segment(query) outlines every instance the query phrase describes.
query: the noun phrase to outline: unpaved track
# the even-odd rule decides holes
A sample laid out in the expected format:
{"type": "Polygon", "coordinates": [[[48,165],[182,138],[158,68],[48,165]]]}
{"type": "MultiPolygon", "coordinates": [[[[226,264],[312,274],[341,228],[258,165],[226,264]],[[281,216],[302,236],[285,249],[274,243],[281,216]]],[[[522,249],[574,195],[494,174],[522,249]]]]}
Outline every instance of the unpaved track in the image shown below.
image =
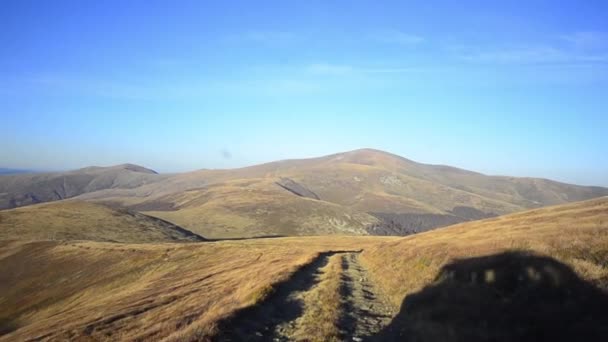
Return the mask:
{"type": "Polygon", "coordinates": [[[295,327],[295,321],[304,314],[304,304],[301,299],[302,295],[318,284],[321,273],[320,269],[327,265],[329,258],[336,253],[323,253],[315,261],[299,270],[285,283],[279,285],[274,293],[261,303],[251,308],[242,311],[235,317],[221,326],[219,335],[215,340],[222,341],[291,341],[290,335],[295,327]]]}
{"type": "Polygon", "coordinates": [[[340,277],[340,319],[336,324],[344,341],[362,341],[373,340],[373,336],[389,324],[394,314],[394,310],[383,300],[367,275],[366,271],[359,262],[359,253],[354,252],[323,253],[312,263],[299,270],[286,282],[278,286],[277,290],[264,301],[253,307],[242,311],[233,318],[223,323],[220,327],[221,332],[214,340],[221,341],[289,341],[299,340],[293,337],[299,328],[300,320],[305,314],[305,308],[319,304],[308,300],[313,297],[308,295],[322,281],[323,269],[327,264],[330,258],[341,258],[342,270],[340,277]]]}
{"type": "Polygon", "coordinates": [[[352,341],[369,340],[376,334],[389,324],[393,316],[393,310],[382,298],[368,276],[366,271],[358,261],[359,253],[349,253],[342,256],[342,265],[343,269],[341,294],[343,299],[343,313],[341,321],[339,325],[344,334],[345,340],[352,341]]]}

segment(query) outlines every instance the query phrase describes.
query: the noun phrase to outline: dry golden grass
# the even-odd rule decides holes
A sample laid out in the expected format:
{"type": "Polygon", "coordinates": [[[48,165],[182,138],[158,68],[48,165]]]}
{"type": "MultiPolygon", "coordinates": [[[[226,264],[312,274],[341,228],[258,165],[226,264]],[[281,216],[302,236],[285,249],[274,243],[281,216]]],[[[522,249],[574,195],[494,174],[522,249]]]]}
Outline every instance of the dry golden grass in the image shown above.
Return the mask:
{"type": "MultiPolygon", "coordinates": [[[[204,340],[215,334],[220,321],[233,315],[239,310],[259,303],[274,291],[276,284],[283,282],[302,266],[311,262],[322,252],[364,249],[360,262],[367,267],[371,277],[397,307],[405,297],[431,283],[442,266],[455,259],[494,254],[509,250],[528,250],[552,257],[571,266],[582,278],[605,288],[608,283],[608,197],[584,202],[535,210],[487,220],[458,225],[404,238],[356,237],[338,236],[281,238],[184,244],[125,244],[90,242],[26,241],[0,241],[0,330],[5,334],[0,340],[51,339],[137,340],[148,339],[165,341],[204,340]]],[[[332,260],[325,269],[324,279],[309,295],[318,297],[319,307],[306,310],[317,313],[302,318],[301,327],[310,327],[318,315],[316,331],[302,329],[303,334],[317,333],[325,338],[337,335],[333,323],[339,301],[337,294],[339,266],[332,260]]]]}
{"type": "Polygon", "coordinates": [[[204,339],[214,334],[217,322],[242,308],[253,305],[272,292],[273,285],[286,279],[300,267],[312,261],[319,253],[332,250],[353,250],[367,247],[390,238],[336,236],[332,237],[285,238],[214,242],[194,244],[164,244],[144,245],[89,242],[42,242],[0,241],[0,322],[5,334],[1,340],[23,340],[32,338],[53,339],[68,339],[123,340],[146,339],[173,341],[204,339]]]}
{"type": "Polygon", "coordinates": [[[527,250],[552,257],[569,265],[583,278],[601,287],[608,288],[608,198],[603,198],[571,204],[544,208],[495,218],[456,225],[388,242],[366,249],[362,256],[362,262],[368,268],[374,279],[389,296],[394,305],[400,305],[405,296],[419,290],[424,286],[432,282],[442,266],[455,259],[494,254],[509,250],[527,250]]]}
{"type": "Polygon", "coordinates": [[[81,240],[134,243],[151,243],[181,241],[200,241],[200,238],[168,222],[141,214],[112,208],[102,205],[76,201],[62,201],[35,205],[15,209],[0,211],[0,240],[16,239],[27,240],[81,240]]]}
{"type": "MultiPolygon", "coordinates": [[[[337,234],[366,235],[366,227],[379,221],[368,213],[444,215],[452,223],[457,216],[459,220],[472,219],[482,216],[472,214],[454,213],[455,208],[480,211],[489,215],[500,215],[543,206],[587,199],[608,194],[608,189],[577,186],[530,178],[493,177],[445,166],[420,164],[382,151],[364,149],[317,158],[283,161],[230,170],[203,170],[173,175],[135,188],[107,189],[81,195],[79,199],[109,202],[130,207],[170,221],[203,236],[213,238],[247,237],[270,235],[316,235],[337,234]],[[301,198],[274,184],[285,177],[318,195],[320,201],[301,198]]],[[[419,220],[415,216],[402,220],[419,220]]]]}
{"type": "Polygon", "coordinates": [[[301,235],[367,235],[366,226],[377,223],[378,219],[366,213],[355,211],[337,204],[297,196],[275,184],[273,179],[248,179],[215,184],[202,189],[187,191],[159,199],[160,202],[169,202],[179,209],[175,211],[145,211],[146,214],[168,220],[209,238],[226,238],[280,235],[288,236],[301,235]]]}

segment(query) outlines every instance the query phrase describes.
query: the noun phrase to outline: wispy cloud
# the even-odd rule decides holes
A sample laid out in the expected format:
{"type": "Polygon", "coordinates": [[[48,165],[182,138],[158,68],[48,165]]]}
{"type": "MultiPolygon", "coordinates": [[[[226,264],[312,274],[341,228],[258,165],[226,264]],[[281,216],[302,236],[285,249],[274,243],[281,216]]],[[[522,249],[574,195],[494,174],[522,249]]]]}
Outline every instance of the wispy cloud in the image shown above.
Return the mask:
{"type": "Polygon", "coordinates": [[[154,97],[149,86],[127,82],[78,76],[51,74],[42,74],[28,79],[30,84],[41,86],[59,92],[75,92],[94,96],[119,99],[142,100],[150,99],[154,97]]]}
{"type": "Polygon", "coordinates": [[[41,74],[28,79],[23,85],[29,88],[39,89],[59,96],[70,95],[87,96],[117,100],[150,101],[164,101],[198,99],[228,94],[237,94],[257,96],[271,96],[315,93],[324,89],[325,85],[300,77],[287,75],[263,77],[255,77],[248,75],[232,79],[210,80],[201,79],[169,84],[152,79],[145,82],[127,82],[123,80],[73,75],[47,74],[41,74]]]}
{"type": "Polygon", "coordinates": [[[592,35],[584,34],[572,34],[574,35],[561,36],[562,43],[546,44],[527,44],[503,46],[463,46],[453,47],[449,49],[455,54],[457,58],[468,62],[483,63],[512,64],[565,64],[588,63],[608,63],[608,45],[604,45],[603,41],[597,33],[592,35]],[[591,45],[595,49],[589,49],[591,45]]]}
{"type": "Polygon", "coordinates": [[[586,31],[583,31],[560,35],[559,38],[568,43],[578,48],[583,49],[608,49],[608,32],[586,31]]]}
{"type": "Polygon", "coordinates": [[[437,69],[435,68],[428,68],[408,67],[386,67],[382,68],[364,68],[358,69],[365,73],[413,73],[428,72],[437,69]]]}
{"type": "Polygon", "coordinates": [[[305,69],[310,73],[314,74],[331,75],[341,75],[353,73],[354,70],[352,66],[348,65],[331,64],[325,63],[319,63],[310,65],[305,69]]]}
{"type": "Polygon", "coordinates": [[[370,40],[382,43],[394,44],[405,45],[416,45],[424,42],[425,38],[421,36],[414,34],[403,32],[398,30],[387,29],[383,30],[378,30],[371,32],[367,34],[367,38],[370,40]]]}
{"type": "Polygon", "coordinates": [[[365,67],[339,64],[321,63],[313,64],[306,67],[306,71],[313,74],[322,75],[341,75],[364,74],[379,74],[383,73],[387,74],[392,73],[415,73],[429,71],[429,69],[416,67],[393,67],[389,66],[385,67],[365,67]]]}
{"type": "Polygon", "coordinates": [[[227,41],[244,42],[249,42],[265,44],[282,44],[294,41],[298,39],[298,35],[293,32],[285,31],[257,30],[248,30],[240,33],[232,34],[226,37],[227,41]]]}
{"type": "Polygon", "coordinates": [[[562,51],[553,47],[543,46],[526,46],[522,47],[483,48],[470,48],[469,51],[462,51],[458,56],[459,59],[471,62],[496,63],[523,63],[562,62],[568,60],[569,56],[562,51]]]}

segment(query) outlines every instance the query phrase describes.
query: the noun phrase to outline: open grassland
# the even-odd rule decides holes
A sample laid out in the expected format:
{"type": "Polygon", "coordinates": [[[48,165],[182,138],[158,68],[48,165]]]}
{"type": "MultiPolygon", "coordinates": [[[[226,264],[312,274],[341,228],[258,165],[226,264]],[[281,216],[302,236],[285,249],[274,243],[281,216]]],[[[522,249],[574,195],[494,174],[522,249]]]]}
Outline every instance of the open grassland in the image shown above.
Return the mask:
{"type": "Polygon", "coordinates": [[[112,242],[137,243],[183,242],[201,241],[205,239],[191,232],[160,219],[121,209],[116,209],[97,204],[77,201],[61,201],[30,206],[8,210],[0,211],[0,240],[18,239],[23,240],[82,240],[112,242]]]}
{"type": "MultiPolygon", "coordinates": [[[[118,244],[110,243],[41,241],[37,242],[9,241],[0,242],[0,321],[4,340],[47,339],[92,339],[96,340],[143,339],[178,341],[208,338],[215,333],[216,324],[236,311],[264,300],[274,289],[275,284],[287,280],[296,270],[314,260],[322,252],[341,250],[357,250],[393,238],[335,237],[284,238],[180,244],[118,244]]],[[[322,309],[324,315],[332,315],[331,310],[322,309]]],[[[333,261],[328,267],[337,267],[333,261]]],[[[319,293],[320,298],[327,295],[319,293]]]]}
{"type": "Polygon", "coordinates": [[[584,279],[602,288],[608,288],[608,197],[598,199],[539,209],[483,220],[460,224],[380,244],[367,249],[362,253],[362,262],[370,271],[374,279],[389,296],[394,305],[400,305],[405,296],[416,291],[433,282],[441,267],[453,260],[494,254],[512,250],[525,250],[552,257],[570,266],[584,279]]]}
{"type": "Polygon", "coordinates": [[[366,213],[355,211],[333,203],[297,196],[268,180],[255,179],[251,180],[227,182],[162,198],[161,202],[167,202],[181,209],[173,211],[146,211],[147,214],[173,222],[209,238],[225,238],[282,235],[368,235],[364,227],[379,222],[376,218],[366,213]]]}
{"type": "Polygon", "coordinates": [[[608,197],[583,202],[546,208],[453,226],[404,238],[329,236],[240,240],[183,244],[129,244],[65,241],[0,241],[0,340],[48,339],[53,340],[150,340],[173,341],[205,340],[232,334],[262,341],[274,337],[320,340],[372,337],[381,340],[401,339],[403,332],[425,337],[418,340],[534,340],[536,332],[571,338],[606,336],[607,318],[604,309],[608,303],[604,290],[608,288],[608,197]]]}

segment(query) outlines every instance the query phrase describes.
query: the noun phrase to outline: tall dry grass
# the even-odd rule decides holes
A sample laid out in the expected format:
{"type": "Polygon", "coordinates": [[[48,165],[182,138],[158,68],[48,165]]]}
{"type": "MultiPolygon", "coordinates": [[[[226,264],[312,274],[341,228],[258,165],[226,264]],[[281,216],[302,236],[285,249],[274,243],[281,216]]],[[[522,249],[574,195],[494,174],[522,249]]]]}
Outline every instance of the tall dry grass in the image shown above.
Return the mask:
{"type": "Polygon", "coordinates": [[[419,290],[432,282],[442,266],[455,259],[489,255],[511,250],[525,250],[552,257],[570,266],[584,279],[604,288],[608,288],[608,197],[565,205],[550,207],[484,220],[465,223],[387,242],[368,248],[363,252],[361,260],[370,272],[373,278],[389,296],[394,305],[399,306],[405,296],[419,290]]]}
{"type": "Polygon", "coordinates": [[[0,340],[53,339],[121,339],[125,340],[148,339],[172,341],[204,339],[214,334],[217,321],[228,317],[240,309],[256,304],[272,291],[273,285],[287,279],[299,268],[315,259],[319,253],[334,250],[356,250],[391,238],[359,237],[337,237],[283,238],[217,242],[193,244],[119,244],[109,243],[41,241],[37,242],[9,241],[0,242],[0,321],[6,334],[0,340]]]}

